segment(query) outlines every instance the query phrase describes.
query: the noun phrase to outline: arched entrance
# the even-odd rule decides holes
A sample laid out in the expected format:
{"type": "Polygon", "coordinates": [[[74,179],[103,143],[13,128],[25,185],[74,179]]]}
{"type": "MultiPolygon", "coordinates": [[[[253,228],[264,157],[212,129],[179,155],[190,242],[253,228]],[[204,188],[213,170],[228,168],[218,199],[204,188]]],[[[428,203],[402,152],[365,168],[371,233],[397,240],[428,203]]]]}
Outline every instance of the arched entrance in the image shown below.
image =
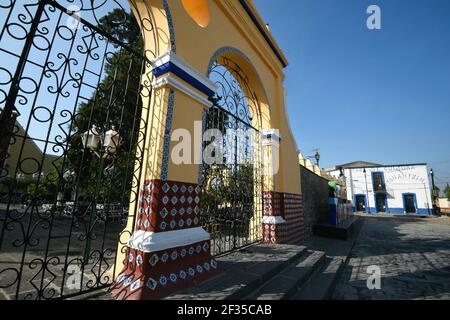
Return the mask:
{"type": "Polygon", "coordinates": [[[202,201],[202,208],[200,219],[204,228],[211,236],[211,249],[213,255],[222,254],[251,244],[262,240],[263,196],[264,187],[263,170],[263,151],[261,143],[261,129],[262,119],[260,101],[248,77],[244,71],[231,57],[219,56],[211,65],[209,71],[209,77],[216,85],[218,89],[212,98],[213,104],[204,114],[205,150],[208,152],[207,145],[214,142],[218,143],[216,152],[220,153],[220,157],[213,153],[214,158],[210,160],[204,158],[201,169],[202,201]],[[222,135],[222,139],[214,141],[209,133],[222,135]]]}
{"type": "MultiPolygon", "coordinates": [[[[0,208],[0,254],[7,254],[7,264],[0,265],[0,288],[16,299],[42,299],[65,298],[108,286],[114,281],[112,292],[117,299],[156,299],[195,285],[220,273],[222,269],[213,256],[261,240],[272,243],[299,243],[302,238],[302,215],[300,177],[295,142],[290,131],[284,106],[283,71],[287,61],[268,30],[263,26],[251,0],[231,1],[105,0],[26,0],[8,1],[0,7],[0,105],[3,109],[0,120],[1,203],[0,208]],[[230,129],[247,129],[253,133],[262,133],[262,143],[236,139],[222,146],[232,160],[221,168],[211,163],[206,179],[206,194],[202,196],[202,184],[199,180],[200,161],[177,162],[171,156],[177,145],[173,132],[180,130],[192,137],[201,132],[202,114],[206,117],[205,125],[220,132],[230,129]],[[221,68],[230,78],[231,95],[220,91],[212,73],[221,68]],[[280,170],[268,175],[260,175],[276,153],[280,154],[280,170]],[[210,193],[221,187],[228,196],[204,200],[210,193]],[[213,203],[202,216],[202,203],[213,203]],[[252,162],[238,162],[251,154],[252,162]]],[[[201,139],[195,140],[187,153],[198,157],[201,152],[201,139]]]]}

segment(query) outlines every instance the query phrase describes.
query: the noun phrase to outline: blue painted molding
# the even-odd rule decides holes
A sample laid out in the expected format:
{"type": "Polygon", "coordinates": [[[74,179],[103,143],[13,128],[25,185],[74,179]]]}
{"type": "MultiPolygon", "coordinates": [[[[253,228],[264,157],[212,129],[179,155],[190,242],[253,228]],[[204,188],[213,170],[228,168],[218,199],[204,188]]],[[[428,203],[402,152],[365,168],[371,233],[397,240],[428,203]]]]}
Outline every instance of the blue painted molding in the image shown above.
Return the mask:
{"type": "Polygon", "coordinates": [[[163,152],[163,156],[161,176],[161,181],[167,181],[168,177],[168,170],[170,151],[170,142],[172,126],[173,114],[175,98],[175,92],[172,88],[169,92],[168,103],[168,109],[166,119],[164,138],[163,152]]]}
{"type": "Polygon", "coordinates": [[[153,69],[153,73],[156,78],[168,73],[172,73],[191,85],[191,86],[195,88],[209,97],[214,96],[215,92],[196,79],[185,71],[170,61],[166,63],[153,69]]]}
{"type": "Polygon", "coordinates": [[[264,27],[260,24],[258,20],[248,5],[245,0],[239,0],[244,9],[247,13],[266,41],[283,66],[283,68],[287,67],[287,65],[282,57],[282,56],[279,51],[269,37],[264,29],[264,27]]]}
{"type": "MultiPolygon", "coordinates": [[[[399,215],[406,215],[404,211],[404,208],[389,208],[389,212],[378,213],[374,213],[374,211],[371,213],[375,215],[380,214],[399,215]]],[[[432,215],[431,210],[432,209],[422,208],[417,208],[416,211],[416,215],[432,215]]],[[[371,210],[375,210],[375,208],[371,208],[371,210]]],[[[409,215],[413,215],[415,214],[411,214],[409,215]]]]}
{"type": "Polygon", "coordinates": [[[163,0],[163,5],[166,15],[169,31],[170,36],[171,50],[172,52],[176,53],[176,47],[175,32],[174,28],[173,21],[170,9],[168,2],[168,0],[163,0]]]}

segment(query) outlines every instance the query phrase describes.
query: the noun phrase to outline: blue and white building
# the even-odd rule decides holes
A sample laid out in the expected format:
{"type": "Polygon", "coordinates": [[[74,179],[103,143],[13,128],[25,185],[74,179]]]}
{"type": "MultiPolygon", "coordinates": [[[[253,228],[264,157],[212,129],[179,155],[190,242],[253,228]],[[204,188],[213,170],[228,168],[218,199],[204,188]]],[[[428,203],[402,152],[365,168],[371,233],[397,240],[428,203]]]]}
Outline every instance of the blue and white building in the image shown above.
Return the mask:
{"type": "Polygon", "coordinates": [[[383,165],[362,161],[358,161],[336,166],[326,170],[329,174],[338,178],[346,180],[347,194],[348,199],[352,200],[353,208],[355,212],[400,214],[408,214],[431,215],[433,211],[431,187],[426,164],[415,164],[383,165]]]}

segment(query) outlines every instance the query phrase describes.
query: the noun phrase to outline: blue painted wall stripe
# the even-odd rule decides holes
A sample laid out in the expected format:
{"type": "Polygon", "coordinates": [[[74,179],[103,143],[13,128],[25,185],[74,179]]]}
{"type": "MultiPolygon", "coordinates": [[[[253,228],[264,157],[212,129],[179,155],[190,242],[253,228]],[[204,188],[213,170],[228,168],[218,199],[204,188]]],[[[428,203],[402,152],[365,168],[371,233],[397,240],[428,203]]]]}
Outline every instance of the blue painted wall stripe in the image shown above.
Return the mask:
{"type": "Polygon", "coordinates": [[[263,26],[261,26],[259,22],[248,5],[245,0],[239,0],[241,4],[244,8],[247,13],[262,35],[273,51],[285,69],[287,65],[284,61],[284,60],[278,50],[273,43],[266,33],[263,26]]]}

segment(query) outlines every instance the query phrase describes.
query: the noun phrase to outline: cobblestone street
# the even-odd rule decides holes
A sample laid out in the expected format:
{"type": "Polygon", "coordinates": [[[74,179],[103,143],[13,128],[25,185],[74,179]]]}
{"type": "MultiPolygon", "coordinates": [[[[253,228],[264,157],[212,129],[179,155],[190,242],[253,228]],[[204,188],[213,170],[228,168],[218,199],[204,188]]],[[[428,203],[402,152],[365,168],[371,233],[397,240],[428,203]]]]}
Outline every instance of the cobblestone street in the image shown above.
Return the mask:
{"type": "Polygon", "coordinates": [[[392,217],[364,217],[360,233],[334,293],[333,299],[344,299],[348,300],[361,299],[450,299],[450,218],[446,217],[436,218],[392,217]],[[367,268],[372,265],[381,267],[381,290],[368,290],[367,285],[368,274],[367,268]]]}

